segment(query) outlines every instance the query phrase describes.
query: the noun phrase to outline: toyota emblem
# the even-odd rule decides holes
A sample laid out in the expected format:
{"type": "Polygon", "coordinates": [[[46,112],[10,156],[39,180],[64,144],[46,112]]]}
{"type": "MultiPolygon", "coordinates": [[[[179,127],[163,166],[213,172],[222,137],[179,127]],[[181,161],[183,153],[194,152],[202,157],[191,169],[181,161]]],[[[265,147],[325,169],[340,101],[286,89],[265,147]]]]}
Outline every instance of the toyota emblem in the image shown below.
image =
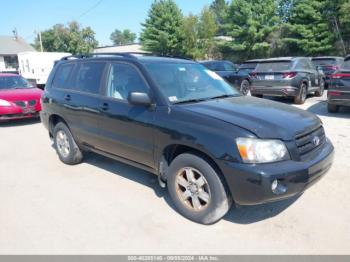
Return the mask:
{"type": "Polygon", "coordinates": [[[318,146],[320,143],[320,138],[317,136],[315,136],[312,141],[315,146],[318,146]]]}

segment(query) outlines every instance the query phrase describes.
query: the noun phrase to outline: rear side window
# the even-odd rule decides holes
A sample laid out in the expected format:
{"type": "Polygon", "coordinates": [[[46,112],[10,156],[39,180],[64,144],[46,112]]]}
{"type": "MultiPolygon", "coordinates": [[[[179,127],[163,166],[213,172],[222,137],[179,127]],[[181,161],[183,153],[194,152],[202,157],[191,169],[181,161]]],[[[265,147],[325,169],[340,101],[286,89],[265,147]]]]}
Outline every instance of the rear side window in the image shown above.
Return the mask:
{"type": "Polygon", "coordinates": [[[103,73],[106,63],[104,62],[85,62],[80,64],[76,74],[75,73],[74,85],[74,89],[79,91],[93,94],[97,94],[99,93],[101,81],[103,73]]]}
{"type": "Polygon", "coordinates": [[[69,81],[70,79],[71,74],[74,67],[74,64],[62,64],[64,65],[60,65],[55,74],[52,85],[53,88],[67,89],[71,89],[72,87],[72,86],[69,81]]]}

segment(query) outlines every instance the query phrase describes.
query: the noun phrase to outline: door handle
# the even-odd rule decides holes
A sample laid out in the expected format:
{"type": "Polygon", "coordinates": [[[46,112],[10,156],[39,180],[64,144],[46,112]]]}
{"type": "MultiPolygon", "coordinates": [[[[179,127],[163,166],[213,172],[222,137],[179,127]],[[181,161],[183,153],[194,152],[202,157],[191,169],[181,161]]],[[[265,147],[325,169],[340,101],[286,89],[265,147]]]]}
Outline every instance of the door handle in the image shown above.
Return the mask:
{"type": "Polygon", "coordinates": [[[67,95],[66,94],[64,98],[66,101],[70,101],[71,100],[71,96],[68,94],[67,95]]]}
{"type": "Polygon", "coordinates": [[[100,108],[104,111],[106,111],[110,108],[109,107],[108,103],[103,103],[100,108]]]}

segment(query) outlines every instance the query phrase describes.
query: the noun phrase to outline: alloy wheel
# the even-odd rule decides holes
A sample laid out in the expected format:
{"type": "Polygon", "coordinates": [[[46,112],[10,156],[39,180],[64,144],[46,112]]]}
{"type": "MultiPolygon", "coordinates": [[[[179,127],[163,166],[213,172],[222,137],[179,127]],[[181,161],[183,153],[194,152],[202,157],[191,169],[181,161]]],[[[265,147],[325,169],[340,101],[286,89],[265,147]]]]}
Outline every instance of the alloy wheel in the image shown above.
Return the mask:
{"type": "Polygon", "coordinates": [[[208,207],[211,199],[211,196],[208,182],[207,181],[201,172],[191,167],[187,167],[181,169],[176,176],[176,189],[177,195],[182,202],[183,202],[186,207],[193,211],[201,211],[208,207]]]}
{"type": "Polygon", "coordinates": [[[70,152],[70,146],[67,134],[62,130],[59,130],[56,135],[56,142],[57,148],[61,156],[66,157],[64,158],[68,157],[68,156],[70,152]]]}

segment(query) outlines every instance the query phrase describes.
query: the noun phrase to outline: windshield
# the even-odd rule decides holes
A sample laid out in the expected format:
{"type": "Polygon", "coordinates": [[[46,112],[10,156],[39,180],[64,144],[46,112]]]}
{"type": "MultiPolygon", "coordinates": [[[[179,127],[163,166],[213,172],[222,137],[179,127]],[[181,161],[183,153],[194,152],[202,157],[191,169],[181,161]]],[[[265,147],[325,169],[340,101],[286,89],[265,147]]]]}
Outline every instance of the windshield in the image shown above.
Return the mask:
{"type": "Polygon", "coordinates": [[[271,62],[267,62],[259,63],[256,69],[257,72],[276,72],[290,70],[292,66],[292,63],[289,61],[275,61],[271,62]]]}
{"type": "Polygon", "coordinates": [[[215,73],[206,68],[200,64],[190,63],[145,63],[147,70],[153,79],[158,85],[162,92],[168,99],[172,103],[177,103],[198,100],[206,100],[218,97],[233,96],[238,96],[239,92],[232,88],[228,83],[215,73]]]}
{"type": "Polygon", "coordinates": [[[312,61],[315,66],[333,65],[336,65],[336,60],[334,59],[313,59],[312,61]]]}
{"type": "Polygon", "coordinates": [[[33,87],[27,80],[20,76],[0,76],[0,90],[3,89],[10,89],[29,88],[33,88],[33,87]]]}

